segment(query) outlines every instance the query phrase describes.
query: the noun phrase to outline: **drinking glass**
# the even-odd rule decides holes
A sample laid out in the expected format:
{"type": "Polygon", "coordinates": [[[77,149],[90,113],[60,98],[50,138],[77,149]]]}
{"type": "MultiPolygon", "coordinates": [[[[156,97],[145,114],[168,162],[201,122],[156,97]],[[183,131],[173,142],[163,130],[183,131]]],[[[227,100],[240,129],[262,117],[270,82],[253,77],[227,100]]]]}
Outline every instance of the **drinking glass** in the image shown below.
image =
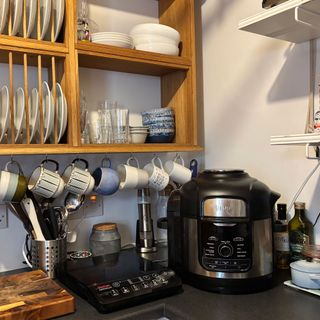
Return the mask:
{"type": "Polygon", "coordinates": [[[112,126],[113,136],[113,143],[128,143],[128,117],[129,113],[128,109],[118,108],[110,109],[112,126]]]}

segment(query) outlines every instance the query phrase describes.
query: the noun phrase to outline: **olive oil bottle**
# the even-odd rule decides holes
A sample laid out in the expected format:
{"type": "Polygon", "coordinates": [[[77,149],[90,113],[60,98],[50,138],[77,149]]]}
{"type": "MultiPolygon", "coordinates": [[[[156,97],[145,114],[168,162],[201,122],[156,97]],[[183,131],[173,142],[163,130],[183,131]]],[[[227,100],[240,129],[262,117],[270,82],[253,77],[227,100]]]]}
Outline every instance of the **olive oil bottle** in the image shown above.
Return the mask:
{"type": "Polygon", "coordinates": [[[301,252],[304,245],[312,243],[313,237],[313,227],[311,222],[307,218],[305,214],[305,202],[295,202],[294,206],[295,212],[294,216],[289,222],[288,226],[291,257],[291,261],[295,261],[303,259],[301,252]]]}

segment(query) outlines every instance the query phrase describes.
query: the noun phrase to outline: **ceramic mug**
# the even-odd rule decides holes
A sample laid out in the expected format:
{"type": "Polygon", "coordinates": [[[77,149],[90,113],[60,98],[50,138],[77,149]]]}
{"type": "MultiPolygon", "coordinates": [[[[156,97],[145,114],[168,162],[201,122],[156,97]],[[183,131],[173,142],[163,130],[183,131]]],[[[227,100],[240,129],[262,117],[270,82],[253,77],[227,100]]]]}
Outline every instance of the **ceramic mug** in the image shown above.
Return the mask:
{"type": "Polygon", "coordinates": [[[59,164],[54,160],[48,159],[44,159],[41,163],[33,172],[29,179],[28,184],[28,189],[34,193],[41,196],[45,198],[55,198],[62,194],[64,190],[65,184],[58,172],[59,170],[59,164]],[[53,163],[55,166],[55,170],[53,171],[46,168],[43,166],[47,163],[53,163]]]}
{"type": "Polygon", "coordinates": [[[117,166],[117,170],[120,180],[119,190],[120,189],[140,189],[144,188],[148,186],[148,174],[145,170],[141,169],[140,168],[138,160],[134,157],[131,157],[128,159],[126,164],[122,164],[117,166]],[[132,166],[131,163],[133,161],[136,163],[136,167],[132,166]]]}
{"type": "Polygon", "coordinates": [[[92,175],[95,181],[95,186],[94,191],[102,195],[111,195],[113,194],[119,189],[120,181],[117,171],[113,170],[111,167],[111,162],[109,158],[105,158],[102,160],[101,167],[96,168],[92,175]]]}
{"type": "Polygon", "coordinates": [[[87,161],[83,159],[77,158],[71,164],[67,166],[63,174],[62,178],[65,183],[65,188],[68,192],[80,195],[86,195],[91,193],[94,187],[95,181],[94,179],[88,170],[89,165],[87,161]],[[80,168],[75,165],[77,162],[81,162],[85,164],[85,169],[80,168]]]}
{"type": "Polygon", "coordinates": [[[9,202],[20,202],[24,196],[27,189],[27,183],[23,173],[21,167],[17,161],[11,160],[5,166],[5,170],[0,172],[0,201],[9,202]],[[18,173],[8,172],[9,165],[15,165],[18,169],[18,173]]]}
{"type": "Polygon", "coordinates": [[[167,173],[163,168],[162,162],[161,161],[159,157],[154,157],[150,163],[146,165],[145,164],[144,170],[146,170],[148,174],[149,178],[148,179],[149,183],[149,187],[159,191],[163,190],[168,184],[170,179],[168,174],[167,173]],[[156,160],[158,161],[159,165],[159,167],[155,165],[156,160]]]}
{"type": "Polygon", "coordinates": [[[191,180],[192,176],[192,172],[189,168],[185,167],[183,157],[182,159],[181,155],[177,155],[172,162],[172,160],[167,160],[164,166],[165,171],[167,172],[172,181],[173,181],[179,184],[183,184],[191,180]],[[179,160],[181,164],[178,163],[179,160]]]}

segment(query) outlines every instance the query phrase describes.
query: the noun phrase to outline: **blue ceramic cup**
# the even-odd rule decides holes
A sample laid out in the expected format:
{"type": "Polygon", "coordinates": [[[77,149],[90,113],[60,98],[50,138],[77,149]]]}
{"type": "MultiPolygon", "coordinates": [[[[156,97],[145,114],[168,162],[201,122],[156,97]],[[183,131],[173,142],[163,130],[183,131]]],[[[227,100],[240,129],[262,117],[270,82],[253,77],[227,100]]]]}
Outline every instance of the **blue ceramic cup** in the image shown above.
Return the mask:
{"type": "Polygon", "coordinates": [[[99,167],[94,171],[92,175],[94,178],[95,182],[95,186],[94,191],[102,195],[111,195],[115,193],[119,188],[120,180],[117,171],[113,170],[111,167],[111,162],[109,158],[104,158],[102,161],[101,167],[99,167]]]}

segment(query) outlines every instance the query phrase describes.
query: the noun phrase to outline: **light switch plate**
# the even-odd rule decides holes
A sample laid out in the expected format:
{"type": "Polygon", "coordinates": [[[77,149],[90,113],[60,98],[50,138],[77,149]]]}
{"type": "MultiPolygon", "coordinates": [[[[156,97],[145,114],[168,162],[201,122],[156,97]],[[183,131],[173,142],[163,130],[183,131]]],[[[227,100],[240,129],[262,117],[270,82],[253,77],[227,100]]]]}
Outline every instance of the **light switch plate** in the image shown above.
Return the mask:
{"type": "Polygon", "coordinates": [[[5,205],[0,205],[0,229],[4,229],[8,228],[8,219],[7,206],[5,205]]]}

